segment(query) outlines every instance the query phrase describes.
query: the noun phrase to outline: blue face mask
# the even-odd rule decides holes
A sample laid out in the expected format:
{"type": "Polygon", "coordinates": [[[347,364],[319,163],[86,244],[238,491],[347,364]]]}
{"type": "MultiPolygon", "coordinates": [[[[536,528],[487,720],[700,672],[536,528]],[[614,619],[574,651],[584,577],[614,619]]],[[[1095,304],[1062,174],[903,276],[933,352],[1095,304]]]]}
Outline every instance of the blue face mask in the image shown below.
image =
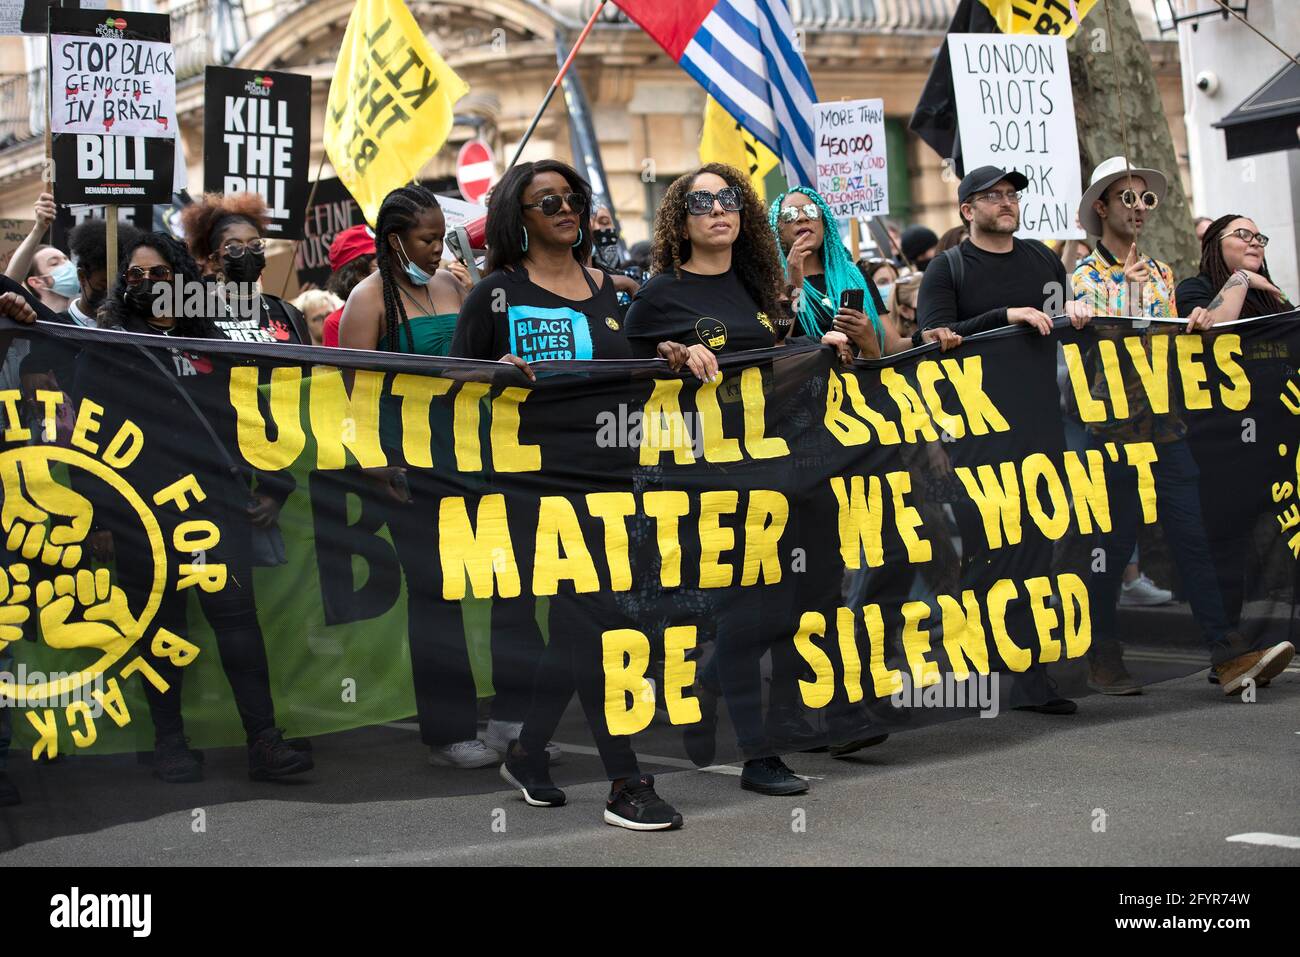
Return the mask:
{"type": "Polygon", "coordinates": [[[888,306],[890,294],[894,284],[885,284],[878,286],[878,289],[881,300],[887,304],[888,306]]]}
{"type": "Polygon", "coordinates": [[[56,295],[71,299],[80,295],[81,289],[76,265],[70,261],[66,261],[49,273],[52,281],[51,290],[56,295]]]}
{"type": "Polygon", "coordinates": [[[432,276],[417,265],[412,262],[406,253],[400,237],[398,237],[399,245],[402,255],[406,260],[404,267],[405,272],[412,283],[418,286],[423,286],[428,284],[431,280],[432,276]]]}

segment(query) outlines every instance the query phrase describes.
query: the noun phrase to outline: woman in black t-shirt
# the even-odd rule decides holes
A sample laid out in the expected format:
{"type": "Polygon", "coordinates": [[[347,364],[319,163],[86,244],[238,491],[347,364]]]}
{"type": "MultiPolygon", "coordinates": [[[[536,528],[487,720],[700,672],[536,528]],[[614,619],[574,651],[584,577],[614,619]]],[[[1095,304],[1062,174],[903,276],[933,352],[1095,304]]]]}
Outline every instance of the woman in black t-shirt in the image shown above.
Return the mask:
{"type": "MultiPolygon", "coordinates": [[[[289,745],[276,725],[267,658],[253,590],[254,528],[269,528],[294,486],[293,479],[279,473],[235,471],[236,419],[230,400],[230,360],[189,351],[104,342],[80,350],[76,376],[78,393],[88,400],[98,398],[103,406],[101,427],[114,435],[128,414],[147,438],[122,475],[134,488],[160,488],[189,474],[197,476],[204,494],[184,511],[185,520],[208,519],[220,529],[220,541],[203,554],[204,561],[227,569],[226,584],[218,590],[194,589],[200,606],[211,625],[248,742],[250,777],[256,780],[274,779],[312,769],[312,756],[289,745]],[[120,391],[123,380],[145,399],[125,405],[104,401],[120,391]]],[[[103,309],[100,326],[163,338],[222,339],[209,318],[176,309],[171,282],[200,282],[199,268],[181,243],[165,233],[143,233],[123,248],[121,271],[103,309]]],[[[83,492],[93,502],[96,529],[111,533],[111,542],[98,545],[115,556],[117,580],[130,608],[144,608],[154,593],[154,550],[137,517],[92,482],[83,492]]],[[[146,680],[143,685],[156,733],[153,773],[170,784],[202,779],[202,767],[186,743],[182,713],[182,667],[151,649],[141,652],[167,683],[163,692],[146,680]]],[[[186,638],[188,591],[168,588],[154,621],[186,638]]],[[[156,512],[167,542],[182,518],[168,509],[156,512]]]]}
{"type": "MultiPolygon", "coordinates": [[[[462,307],[451,349],[452,356],[511,362],[535,379],[530,363],[557,360],[575,361],[631,358],[611,278],[599,270],[587,267],[592,240],[585,216],[591,205],[590,187],[572,168],[555,160],[514,165],[493,190],[486,224],[487,274],[471,291],[462,307]]],[[[509,683],[530,682],[533,696],[525,718],[508,732],[514,739],[486,741],[505,752],[502,774],[534,806],[562,806],[566,795],[550,781],[548,743],[576,689],[612,786],[604,816],[605,822],[638,830],[665,830],[680,827],[683,818],[654,792],[652,777],[642,775],[627,737],[610,735],[604,719],[604,684],[599,651],[604,618],[591,614],[590,602],[601,598],[562,592],[551,597],[549,638],[544,651],[535,616],[535,600],[527,586],[516,599],[493,598],[492,616],[493,660],[511,659],[509,683]],[[511,653],[502,655],[500,645],[508,645],[511,653]]],[[[508,513],[512,546],[518,556],[533,555],[537,512],[525,509],[529,495],[512,497],[513,510],[508,513]]],[[[661,341],[652,351],[677,371],[686,360],[685,346],[661,341]]],[[[590,419],[577,409],[573,421],[590,419]]]]}
{"type": "MultiPolygon", "coordinates": [[[[1237,443],[1236,426],[1222,417],[1190,414],[1188,439],[1200,472],[1200,489],[1208,543],[1231,629],[1240,628],[1245,597],[1245,575],[1257,520],[1270,506],[1267,493],[1269,472],[1277,457],[1265,444],[1237,443]],[[1229,444],[1240,449],[1230,457],[1221,451],[1229,444]],[[1230,443],[1224,428],[1233,431],[1230,443]]],[[[1268,238],[1260,234],[1254,220],[1232,213],[1211,222],[1202,239],[1202,254],[1199,275],[1181,281],[1174,296],[1180,317],[1188,318],[1188,329],[1211,329],[1220,323],[1284,313],[1292,308],[1290,301],[1271,280],[1264,256],[1268,238]]],[[[1255,390],[1264,394],[1279,394],[1294,365],[1294,358],[1276,356],[1269,350],[1248,350],[1240,359],[1255,390]]]]}
{"type": "Polygon", "coordinates": [[[258,290],[256,286],[266,265],[265,248],[269,218],[265,202],[257,193],[205,194],[199,201],[182,209],[181,220],[190,250],[207,276],[222,284],[223,313],[214,314],[211,319],[218,330],[233,341],[312,344],[310,333],[299,310],[279,297],[258,290]]]}
{"type": "Polygon", "coordinates": [[[1254,221],[1238,214],[1229,214],[1211,222],[1202,239],[1202,254],[1199,275],[1183,280],[1177,287],[1175,296],[1180,316],[1189,319],[1188,329],[1207,328],[1218,323],[1285,312],[1292,307],[1288,299],[1271,281],[1265,260],[1265,249],[1269,238],[1260,234],[1254,221]]]}
{"type": "Polygon", "coordinates": [[[636,355],[653,355],[654,345],[666,339],[687,345],[689,368],[703,380],[710,381],[718,374],[717,355],[775,346],[791,328],[788,313],[779,301],[782,279],[774,241],[764,219],[762,207],[747,179],[732,167],[709,163],[693,173],[678,178],[668,190],[656,216],[651,279],[639,290],[627,315],[627,336],[636,355]]]}

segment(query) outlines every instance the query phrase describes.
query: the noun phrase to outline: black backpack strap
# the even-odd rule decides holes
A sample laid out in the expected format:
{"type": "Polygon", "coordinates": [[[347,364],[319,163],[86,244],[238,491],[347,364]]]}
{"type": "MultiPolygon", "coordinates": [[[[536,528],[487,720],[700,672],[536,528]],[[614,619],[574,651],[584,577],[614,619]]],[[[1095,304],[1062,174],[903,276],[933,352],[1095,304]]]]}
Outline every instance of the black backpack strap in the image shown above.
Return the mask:
{"type": "Polygon", "coordinates": [[[964,266],[960,243],[944,251],[949,266],[953,291],[954,303],[959,300],[964,274],[964,266]]]}

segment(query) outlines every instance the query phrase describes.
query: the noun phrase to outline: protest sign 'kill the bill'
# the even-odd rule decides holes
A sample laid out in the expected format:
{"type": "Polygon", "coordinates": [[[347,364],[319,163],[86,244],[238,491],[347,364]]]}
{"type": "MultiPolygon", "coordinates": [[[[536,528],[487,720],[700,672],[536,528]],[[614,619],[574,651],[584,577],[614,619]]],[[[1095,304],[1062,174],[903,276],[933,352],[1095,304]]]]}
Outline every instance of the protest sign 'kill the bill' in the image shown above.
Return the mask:
{"type": "Polygon", "coordinates": [[[169,202],[172,194],[176,136],[175,77],[168,16],[144,13],[51,8],[50,17],[51,100],[50,105],[55,201],[62,204],[140,204],[169,202]]]}
{"type": "Polygon", "coordinates": [[[1023,173],[1030,182],[1020,204],[1022,239],[1083,238],[1083,232],[1076,225],[1077,209],[1082,193],[1075,118],[1065,40],[1058,37],[982,34],[949,34],[950,56],[957,105],[963,162],[967,171],[989,164],[1023,173]]]}
{"type": "Polygon", "coordinates": [[[254,192],[266,201],[270,219],[269,238],[302,239],[304,211],[309,189],[308,171],[311,130],[311,81],[309,76],[270,71],[253,71],[209,66],[205,73],[205,128],[204,191],[225,193],[254,192]]]}

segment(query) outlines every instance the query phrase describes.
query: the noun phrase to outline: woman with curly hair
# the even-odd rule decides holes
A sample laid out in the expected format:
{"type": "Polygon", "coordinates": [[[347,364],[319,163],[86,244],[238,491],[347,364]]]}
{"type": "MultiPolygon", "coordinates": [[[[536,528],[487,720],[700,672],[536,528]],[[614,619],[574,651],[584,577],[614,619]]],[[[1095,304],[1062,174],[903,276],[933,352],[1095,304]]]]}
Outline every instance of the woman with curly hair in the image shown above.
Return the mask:
{"type": "MultiPolygon", "coordinates": [[[[289,745],[276,725],[268,663],[253,592],[253,529],[271,524],[294,483],[278,473],[237,474],[225,466],[238,447],[236,419],[229,397],[229,362],[199,352],[104,341],[81,351],[76,377],[79,395],[103,400],[102,427],[118,431],[128,414],[147,438],[122,474],[134,488],[162,488],[191,476],[202,488],[183,514],[167,507],[156,512],[168,542],[180,520],[209,519],[221,531],[219,543],[203,554],[204,564],[225,569],[225,585],[218,590],[192,589],[216,636],[218,652],[247,738],[250,778],[267,781],[312,769],[312,756],[289,745]],[[123,380],[146,399],[126,407],[102,399],[120,393],[123,380]]],[[[200,269],[183,244],[167,234],[152,232],[138,235],[123,247],[121,268],[99,319],[99,326],[148,336],[223,339],[208,317],[176,309],[173,281],[202,282],[200,269]]],[[[183,669],[167,656],[144,650],[150,665],[166,683],[164,691],[145,680],[144,689],[155,730],[154,774],[168,784],[201,780],[203,766],[187,745],[181,707],[183,669]]],[[[117,582],[132,609],[145,607],[153,591],[154,551],[139,522],[119,498],[87,489],[98,527],[112,538],[99,547],[116,556],[117,582]]],[[[166,589],[154,621],[182,638],[189,634],[186,612],[190,590],[166,589]]]]}
{"type": "Polygon", "coordinates": [[[257,286],[266,264],[266,235],[269,219],[265,202],[259,195],[251,193],[218,194],[211,193],[181,210],[181,224],[191,252],[202,267],[204,276],[215,279],[224,285],[225,313],[211,317],[216,327],[234,341],[312,343],[311,335],[300,312],[280,298],[258,290],[257,286]]]}
{"type": "Polygon", "coordinates": [[[627,316],[627,336],[636,355],[653,356],[659,343],[668,340],[685,344],[689,352],[688,367],[706,382],[718,376],[717,354],[773,347],[791,326],[787,312],[779,300],[784,282],[775,242],[759,200],[744,173],[724,164],[711,163],[678,178],[669,188],[656,214],[651,278],[637,294],[627,316]]]}
{"type": "MultiPolygon", "coordinates": [[[[836,227],[835,217],[823,197],[810,187],[797,187],[777,197],[770,206],[768,220],[775,235],[804,334],[819,339],[832,330],[846,335],[863,357],[872,358],[912,349],[912,343],[898,334],[875,285],[855,264],[836,227]],[[842,296],[848,290],[862,290],[863,310],[843,305],[842,296]]],[[[944,351],[961,343],[960,337],[945,329],[926,331],[924,341],[938,341],[944,351]]]]}

